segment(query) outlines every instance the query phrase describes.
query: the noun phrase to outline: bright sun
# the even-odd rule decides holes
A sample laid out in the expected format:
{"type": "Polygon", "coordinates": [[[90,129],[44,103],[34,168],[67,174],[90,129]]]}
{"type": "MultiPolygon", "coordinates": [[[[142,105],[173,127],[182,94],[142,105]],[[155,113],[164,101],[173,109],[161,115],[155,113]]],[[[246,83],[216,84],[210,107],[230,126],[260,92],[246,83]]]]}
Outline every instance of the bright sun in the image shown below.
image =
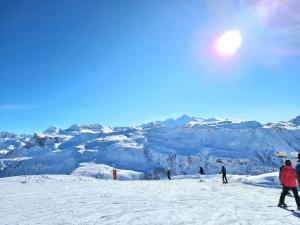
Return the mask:
{"type": "Polygon", "coordinates": [[[233,55],[240,46],[242,42],[242,38],[240,32],[236,30],[229,30],[227,31],[221,35],[217,41],[216,46],[219,52],[224,55],[233,55]]]}

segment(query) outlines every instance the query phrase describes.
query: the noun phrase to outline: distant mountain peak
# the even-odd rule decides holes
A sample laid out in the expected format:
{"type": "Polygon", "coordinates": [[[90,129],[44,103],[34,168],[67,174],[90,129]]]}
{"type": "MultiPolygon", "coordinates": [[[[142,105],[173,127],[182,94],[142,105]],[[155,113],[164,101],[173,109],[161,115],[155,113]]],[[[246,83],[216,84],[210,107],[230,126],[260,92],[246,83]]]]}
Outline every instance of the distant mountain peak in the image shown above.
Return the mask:
{"type": "Polygon", "coordinates": [[[195,117],[192,117],[186,114],[184,114],[182,115],[181,116],[177,118],[177,120],[180,119],[191,119],[195,117]]]}
{"type": "Polygon", "coordinates": [[[100,130],[104,127],[102,125],[98,124],[92,124],[88,125],[84,125],[80,126],[80,128],[84,129],[99,130],[100,130]]]}
{"type": "Polygon", "coordinates": [[[190,124],[207,123],[221,121],[223,121],[214,117],[206,119],[200,117],[196,117],[190,116],[188,114],[184,114],[176,118],[169,118],[165,120],[158,120],[154,122],[150,122],[146,124],[142,125],[142,127],[174,127],[192,125],[190,124]]]}
{"type": "Polygon", "coordinates": [[[59,128],[58,128],[55,126],[52,125],[48,127],[43,133],[54,134],[58,133],[59,132],[59,128]]]}
{"type": "Polygon", "coordinates": [[[154,124],[157,125],[166,127],[170,127],[183,126],[192,121],[196,120],[196,118],[194,117],[192,117],[186,114],[183,114],[183,115],[175,119],[171,118],[161,121],[155,121],[154,124]]]}
{"type": "Polygon", "coordinates": [[[213,117],[206,119],[206,122],[214,122],[219,120],[221,120],[213,117]]]}
{"type": "Polygon", "coordinates": [[[290,122],[294,124],[295,125],[300,126],[300,116],[298,116],[293,119],[288,122],[290,122]]]}
{"type": "Polygon", "coordinates": [[[72,125],[67,129],[75,130],[79,130],[80,128],[81,127],[76,124],[74,124],[72,125]]]}

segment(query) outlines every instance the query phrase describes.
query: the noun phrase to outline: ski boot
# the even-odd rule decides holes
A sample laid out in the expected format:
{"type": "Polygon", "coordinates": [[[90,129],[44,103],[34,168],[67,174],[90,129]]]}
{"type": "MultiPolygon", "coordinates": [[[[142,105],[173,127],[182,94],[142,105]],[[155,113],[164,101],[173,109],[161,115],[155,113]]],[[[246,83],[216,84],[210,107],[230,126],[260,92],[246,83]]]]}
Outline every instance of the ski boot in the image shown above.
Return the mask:
{"type": "Polygon", "coordinates": [[[278,204],[278,207],[285,208],[289,207],[284,203],[281,204],[278,204]]]}

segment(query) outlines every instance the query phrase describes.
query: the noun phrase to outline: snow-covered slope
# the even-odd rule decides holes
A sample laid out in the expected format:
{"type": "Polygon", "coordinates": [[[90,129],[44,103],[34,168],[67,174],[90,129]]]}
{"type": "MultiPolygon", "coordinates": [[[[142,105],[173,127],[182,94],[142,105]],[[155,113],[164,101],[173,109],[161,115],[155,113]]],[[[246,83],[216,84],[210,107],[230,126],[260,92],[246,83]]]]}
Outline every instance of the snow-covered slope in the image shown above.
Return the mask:
{"type": "Polygon", "coordinates": [[[171,169],[173,174],[195,174],[200,166],[204,167],[205,171],[210,174],[219,172],[221,166],[225,165],[229,173],[238,174],[259,174],[273,171],[279,167],[281,163],[276,156],[276,151],[286,151],[288,155],[292,152],[300,150],[300,134],[299,117],[286,122],[262,124],[255,121],[238,121],[222,120],[213,118],[207,119],[192,117],[185,115],[176,119],[170,119],[147,124],[137,127],[105,127],[98,124],[81,126],[73,125],[65,130],[50,126],[45,132],[32,135],[18,135],[6,132],[0,132],[0,177],[28,174],[69,174],[80,171],[83,163],[103,164],[109,166],[114,166],[120,170],[128,170],[143,174],[142,179],[158,179],[165,176],[165,169],[171,169]]]}
{"type": "MultiPolygon", "coordinates": [[[[107,165],[91,163],[81,163],[79,167],[73,171],[72,175],[79,176],[84,176],[93,177],[97,179],[112,179],[112,173],[113,167],[107,166],[107,165]]],[[[129,170],[122,170],[118,169],[117,172],[117,180],[122,180],[120,181],[127,180],[139,180],[141,179],[143,175],[142,173],[129,170]]]]}
{"type": "MultiPolygon", "coordinates": [[[[277,207],[281,189],[259,187],[251,185],[246,185],[229,177],[229,184],[221,184],[221,177],[209,177],[205,182],[201,182],[197,179],[161,180],[157,181],[127,181],[123,182],[98,180],[84,177],[59,175],[44,176],[16,177],[0,178],[0,191],[1,195],[0,214],[1,225],[22,224],[26,225],[33,224],[64,224],[75,225],[97,224],[106,225],[110,224],[133,225],[155,224],[160,225],[182,225],[189,224],[204,225],[231,225],[235,224],[264,225],[274,225],[281,224],[298,225],[300,215],[298,211],[291,212],[277,207]]],[[[294,198],[286,197],[286,202],[292,209],[296,209],[294,198]]]]}

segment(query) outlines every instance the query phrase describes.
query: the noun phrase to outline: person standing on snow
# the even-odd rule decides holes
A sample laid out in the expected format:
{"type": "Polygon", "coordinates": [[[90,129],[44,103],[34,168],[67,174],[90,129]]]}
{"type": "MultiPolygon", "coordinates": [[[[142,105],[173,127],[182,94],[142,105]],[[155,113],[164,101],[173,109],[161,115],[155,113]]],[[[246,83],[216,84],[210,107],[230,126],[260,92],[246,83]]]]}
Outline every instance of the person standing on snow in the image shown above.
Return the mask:
{"type": "Polygon", "coordinates": [[[220,172],[221,175],[222,173],[222,177],[223,183],[228,183],[226,175],[226,170],[225,166],[222,166],[222,168],[220,172]]]}
{"type": "MultiPolygon", "coordinates": [[[[286,165],[282,165],[280,168],[279,173],[279,180],[281,185],[283,186],[282,182],[281,181],[281,173],[283,169],[285,166],[286,165]]],[[[290,192],[290,191],[289,189],[287,195],[291,197],[293,197],[290,192]]]]}
{"type": "Polygon", "coordinates": [[[113,180],[117,180],[117,171],[113,166],[112,174],[113,180]]]}
{"type": "Polygon", "coordinates": [[[279,173],[279,180],[282,186],[281,178],[281,174],[282,170],[285,166],[286,165],[282,165],[280,168],[279,173]]]}
{"type": "Polygon", "coordinates": [[[200,167],[199,171],[200,177],[200,182],[204,182],[205,181],[204,178],[204,171],[203,167],[200,167]]]}
{"type": "Polygon", "coordinates": [[[295,168],[297,174],[298,186],[300,189],[300,158],[298,161],[297,159],[297,164],[295,168]]]}
{"type": "Polygon", "coordinates": [[[294,195],[297,206],[297,209],[300,210],[300,200],[297,189],[297,174],[296,172],[292,167],[290,159],[285,161],[285,166],[282,170],[281,175],[281,182],[283,186],[282,189],[281,195],[279,201],[278,207],[281,207],[286,208],[287,206],[284,201],[285,199],[285,197],[290,189],[291,189],[294,195]]]}
{"type": "Polygon", "coordinates": [[[170,181],[171,179],[171,170],[169,168],[167,171],[167,176],[170,181]]]}

